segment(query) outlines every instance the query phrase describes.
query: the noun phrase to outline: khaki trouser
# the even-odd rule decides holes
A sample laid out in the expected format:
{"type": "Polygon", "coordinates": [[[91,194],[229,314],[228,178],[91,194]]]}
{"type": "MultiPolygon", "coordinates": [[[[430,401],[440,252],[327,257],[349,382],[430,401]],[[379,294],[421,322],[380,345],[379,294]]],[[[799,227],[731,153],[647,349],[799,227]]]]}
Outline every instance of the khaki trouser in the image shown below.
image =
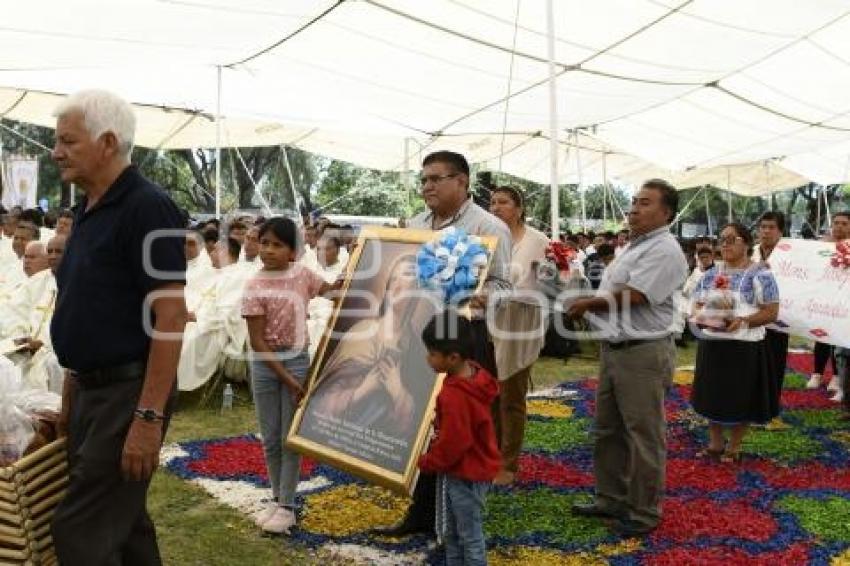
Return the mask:
{"type": "Polygon", "coordinates": [[[513,473],[518,472],[518,462],[523,443],[527,411],[526,400],[530,379],[530,368],[526,368],[516,373],[506,380],[500,381],[500,390],[493,407],[493,416],[496,427],[496,433],[502,457],[502,468],[513,473]]]}
{"type": "Polygon", "coordinates": [[[594,469],[596,484],[596,503],[603,509],[646,526],[655,526],[660,520],[665,478],[666,454],[666,424],[664,406],[665,391],[672,381],[675,359],[675,347],[671,339],[664,339],[613,351],[606,343],[602,345],[600,379],[596,396],[596,420],[594,458],[594,469]]]}

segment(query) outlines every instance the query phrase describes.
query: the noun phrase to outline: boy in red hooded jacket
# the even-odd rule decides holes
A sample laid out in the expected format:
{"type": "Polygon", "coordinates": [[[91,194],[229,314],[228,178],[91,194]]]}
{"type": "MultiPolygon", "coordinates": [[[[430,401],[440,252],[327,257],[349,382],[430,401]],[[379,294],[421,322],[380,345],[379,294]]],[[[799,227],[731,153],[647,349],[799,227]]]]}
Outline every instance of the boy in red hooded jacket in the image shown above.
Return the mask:
{"type": "Polygon", "coordinates": [[[450,566],[456,565],[473,566],[486,564],[486,551],[483,530],[483,513],[486,494],[490,484],[499,471],[501,463],[490,406],[498,394],[498,382],[487,371],[468,359],[472,347],[470,321],[449,309],[433,318],[423,331],[422,338],[428,351],[427,358],[429,365],[437,372],[446,374],[437,400],[436,415],[437,436],[419,462],[420,470],[438,474],[437,523],[438,536],[445,541],[446,563],[450,566]]]}

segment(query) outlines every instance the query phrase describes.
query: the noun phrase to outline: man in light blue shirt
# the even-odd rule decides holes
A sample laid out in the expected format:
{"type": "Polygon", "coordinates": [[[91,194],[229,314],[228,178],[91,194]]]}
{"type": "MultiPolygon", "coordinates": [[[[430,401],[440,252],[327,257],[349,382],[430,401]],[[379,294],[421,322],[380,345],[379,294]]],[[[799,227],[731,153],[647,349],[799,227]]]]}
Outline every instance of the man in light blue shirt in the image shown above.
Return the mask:
{"type": "Polygon", "coordinates": [[[687,275],[687,262],[669,227],[678,207],[678,195],[675,188],[661,178],[646,181],[635,196],[628,216],[631,242],[606,270],[596,297],[576,301],[567,312],[573,318],[587,317],[602,341],[599,384],[597,389],[594,464],[596,491],[594,503],[574,505],[573,512],[580,515],[613,517],[613,531],[625,537],[645,535],[655,529],[661,519],[661,501],[664,489],[666,457],[666,423],[664,409],[665,390],[671,380],[675,365],[675,348],[672,337],[678,315],[676,302],[687,275]]]}

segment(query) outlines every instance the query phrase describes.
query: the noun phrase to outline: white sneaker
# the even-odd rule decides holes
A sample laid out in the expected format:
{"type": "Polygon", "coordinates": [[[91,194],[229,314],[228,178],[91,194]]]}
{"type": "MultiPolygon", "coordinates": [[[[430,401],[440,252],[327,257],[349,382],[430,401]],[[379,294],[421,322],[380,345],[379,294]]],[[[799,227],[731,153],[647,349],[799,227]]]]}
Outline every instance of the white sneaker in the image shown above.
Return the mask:
{"type": "Polygon", "coordinates": [[[830,399],[831,401],[836,402],[842,402],[844,399],[844,393],[843,391],[839,389],[830,399]]]}
{"type": "Polygon", "coordinates": [[[262,529],[264,532],[274,534],[289,534],[290,529],[296,524],[296,518],[294,513],[292,510],[282,507],[278,507],[270,518],[263,524],[262,529]]]}
{"type": "Polygon", "coordinates": [[[838,376],[834,375],[833,376],[828,385],[827,388],[828,391],[836,392],[841,390],[841,386],[840,381],[838,376]]]}
{"type": "Polygon", "coordinates": [[[258,527],[262,528],[267,521],[273,516],[278,508],[279,507],[275,501],[272,500],[265,503],[263,508],[255,514],[255,523],[258,527]]]}
{"type": "Polygon", "coordinates": [[[820,387],[821,383],[821,374],[813,373],[810,378],[806,384],[806,389],[816,389],[820,387]]]}

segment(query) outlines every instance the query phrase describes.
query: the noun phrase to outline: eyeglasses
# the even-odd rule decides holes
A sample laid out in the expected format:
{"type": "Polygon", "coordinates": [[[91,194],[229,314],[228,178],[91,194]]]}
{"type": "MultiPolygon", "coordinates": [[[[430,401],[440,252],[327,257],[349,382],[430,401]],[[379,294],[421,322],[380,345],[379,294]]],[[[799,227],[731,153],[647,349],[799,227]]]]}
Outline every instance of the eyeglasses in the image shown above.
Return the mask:
{"type": "Polygon", "coordinates": [[[436,185],[444,180],[458,176],[458,173],[452,173],[454,174],[440,175],[428,175],[420,177],[420,186],[424,187],[425,186],[430,183],[436,185]]]}
{"type": "Polygon", "coordinates": [[[725,238],[721,238],[718,240],[721,245],[733,245],[739,241],[744,241],[740,236],[729,236],[725,238]]]}

